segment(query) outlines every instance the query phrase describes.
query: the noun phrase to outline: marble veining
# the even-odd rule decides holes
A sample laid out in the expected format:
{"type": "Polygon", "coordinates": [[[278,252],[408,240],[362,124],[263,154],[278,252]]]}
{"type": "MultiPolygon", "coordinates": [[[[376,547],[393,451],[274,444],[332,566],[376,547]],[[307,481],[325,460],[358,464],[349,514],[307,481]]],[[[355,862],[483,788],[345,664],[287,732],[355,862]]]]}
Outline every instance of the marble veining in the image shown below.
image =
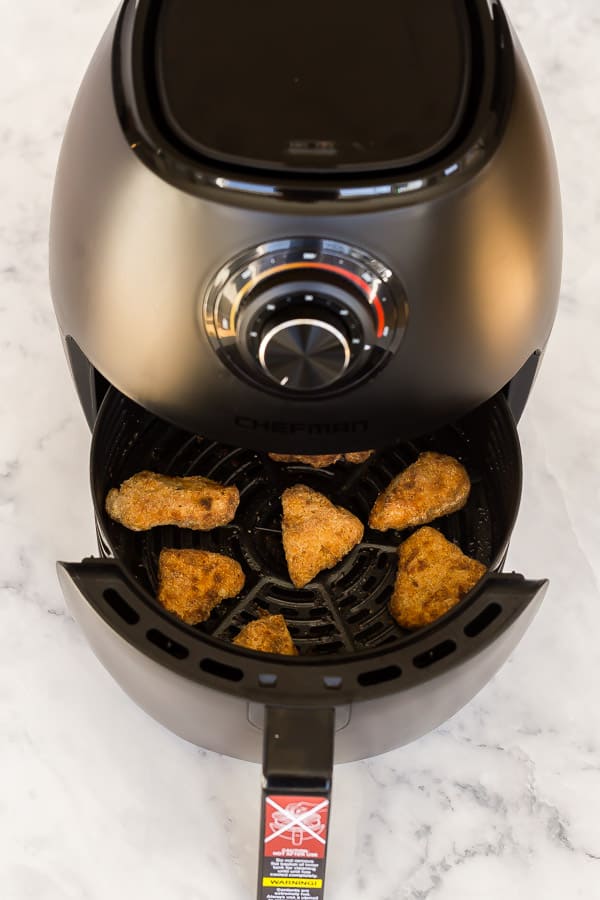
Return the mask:
{"type": "MultiPolygon", "coordinates": [[[[188,746],[153,722],[127,699],[96,661],[64,605],[53,570],[57,559],[78,559],[93,552],[95,544],[87,475],[89,436],[68,377],[49,298],[46,245],[52,181],[63,128],[81,76],[114,6],[109,0],[62,0],[58,3],[0,0],[2,40],[0,91],[0,777],[0,897],[4,900],[240,900],[253,896],[258,837],[259,768],[188,746]]],[[[595,0],[507,0],[507,7],[528,54],[544,98],[556,144],[564,198],[566,258],[560,313],[536,388],[520,429],[526,470],[524,498],[508,564],[532,577],[550,577],[552,586],[540,614],[508,664],[468,707],[437,731],[411,746],[378,758],[336,768],[327,897],[331,900],[481,900],[595,900],[600,897],[600,714],[597,697],[600,680],[600,465],[600,324],[599,183],[600,9],[595,0]]]]}

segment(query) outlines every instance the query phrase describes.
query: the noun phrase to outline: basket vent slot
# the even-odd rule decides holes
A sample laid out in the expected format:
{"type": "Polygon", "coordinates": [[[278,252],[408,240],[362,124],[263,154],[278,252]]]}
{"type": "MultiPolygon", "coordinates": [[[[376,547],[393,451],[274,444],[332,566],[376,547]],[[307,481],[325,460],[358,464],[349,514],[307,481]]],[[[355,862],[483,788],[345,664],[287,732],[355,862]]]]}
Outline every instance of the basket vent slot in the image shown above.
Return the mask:
{"type": "Polygon", "coordinates": [[[158,648],[179,660],[182,660],[188,657],[189,652],[186,647],[170,638],[162,632],[157,629],[150,629],[146,635],[147,639],[158,648]]]}
{"type": "Polygon", "coordinates": [[[486,607],[469,623],[465,626],[464,631],[466,636],[472,638],[477,636],[483,632],[490,624],[498,618],[502,611],[502,607],[497,603],[491,603],[486,607]]]}
{"type": "Polygon", "coordinates": [[[243,671],[239,668],[228,665],[208,657],[201,660],[200,667],[201,670],[215,676],[229,681],[238,682],[243,679],[243,671]]]}
{"type": "Polygon", "coordinates": [[[114,612],[129,625],[134,625],[138,623],[140,619],[138,614],[124,599],[119,592],[112,588],[108,588],[102,593],[105,600],[114,612]]]}
{"type": "Polygon", "coordinates": [[[396,664],[386,667],[361,673],[358,677],[359,684],[366,687],[372,686],[393,680],[401,676],[402,671],[396,664]]]}
{"type": "Polygon", "coordinates": [[[420,669],[426,668],[442,660],[457,650],[457,644],[452,640],[445,640],[432,648],[414,657],[413,662],[414,666],[420,669]]]}

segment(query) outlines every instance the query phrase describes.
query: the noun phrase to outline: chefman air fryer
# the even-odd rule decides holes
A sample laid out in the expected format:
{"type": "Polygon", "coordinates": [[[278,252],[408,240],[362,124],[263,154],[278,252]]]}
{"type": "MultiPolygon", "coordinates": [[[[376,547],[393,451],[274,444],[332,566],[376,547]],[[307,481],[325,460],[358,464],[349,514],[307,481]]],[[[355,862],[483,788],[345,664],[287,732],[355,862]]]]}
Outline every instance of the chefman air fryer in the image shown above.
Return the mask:
{"type": "Polygon", "coordinates": [[[82,84],[66,134],[57,175],[51,227],[51,281],[56,312],[77,391],[93,434],[90,471],[101,557],[58,566],[66,601],[100,660],[135,701],[172,731],[203,747],[248,760],[263,759],[264,779],[259,896],[272,900],[302,889],[306,900],[322,897],[332,762],[359,759],[400,746],[439,725],[475,695],[508,657],[538,609],[547,583],[501,572],[522,491],[517,428],[555,317],[561,266],[560,200],[552,146],[533,78],[499,3],[480,0],[303,3],[293,10],[272,1],[126,0],[111,23],[82,84]],[[388,613],[401,534],[370,531],[345,560],[299,591],[289,581],[281,544],[281,492],[298,481],[315,488],[366,521],[377,494],[425,448],[456,456],[467,466],[474,488],[467,508],[436,523],[445,535],[488,566],[488,574],[448,615],[415,633],[401,630],[388,613]],[[107,491],[143,468],[174,475],[200,474],[239,488],[242,500],[233,524],[205,533],[169,528],[134,534],[109,519],[103,506],[107,491]],[[158,553],[164,547],[200,547],[229,554],[243,565],[247,584],[241,596],[222,604],[202,626],[190,627],[166,612],[156,601],[158,553]],[[262,611],[284,614],[300,654],[297,658],[260,654],[232,645],[233,636],[262,611]],[[301,463],[282,467],[267,452],[303,454],[376,449],[367,463],[315,470],[301,463]]]}

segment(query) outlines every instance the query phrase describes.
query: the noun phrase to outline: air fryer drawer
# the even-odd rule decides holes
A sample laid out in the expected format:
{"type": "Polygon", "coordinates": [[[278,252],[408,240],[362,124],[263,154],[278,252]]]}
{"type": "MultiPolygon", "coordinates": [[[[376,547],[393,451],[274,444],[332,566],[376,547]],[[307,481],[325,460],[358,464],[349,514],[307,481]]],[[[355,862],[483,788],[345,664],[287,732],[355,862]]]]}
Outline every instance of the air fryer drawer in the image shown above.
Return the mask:
{"type": "MultiPolygon", "coordinates": [[[[388,697],[394,702],[428,682],[450,683],[450,674],[467,666],[474,674],[449,691],[442,706],[428,702],[388,739],[380,738],[386,748],[409,740],[444,720],[476,692],[505,656],[503,635],[517,635],[542,593],[543,583],[500,573],[520,501],[521,461],[516,425],[501,394],[459,422],[420,440],[377,452],[366,464],[317,470],[303,465],[282,466],[253,451],[227,447],[179,430],[110,389],[96,421],[91,457],[92,483],[102,559],[61,566],[61,579],[79,618],[84,600],[119,637],[149,660],[194,683],[257,704],[277,703],[343,706],[388,697]],[[365,520],[378,492],[425,448],[446,452],[461,459],[471,474],[472,493],[466,509],[436,522],[438,528],[489,567],[489,574],[455,609],[429,627],[411,633],[400,628],[388,613],[388,601],[394,582],[400,533],[366,531],[362,543],[344,560],[299,592],[289,583],[281,544],[279,495],[298,480],[320,490],[365,520]],[[131,532],[109,519],[103,504],[108,490],[143,468],[176,475],[199,474],[239,486],[241,501],[234,523],[209,533],[160,527],[147,532],[131,532]],[[247,574],[246,586],[239,598],[223,603],[203,626],[191,627],[170,615],[155,601],[158,556],[163,546],[200,548],[223,552],[239,560],[247,574]],[[284,614],[301,655],[296,658],[260,656],[230,643],[241,626],[262,611],[284,614]],[[492,663],[475,664],[487,652],[492,663]]],[[[373,741],[359,743],[366,752],[375,752],[373,741]]],[[[197,725],[190,725],[192,740],[198,733],[197,725]]]]}

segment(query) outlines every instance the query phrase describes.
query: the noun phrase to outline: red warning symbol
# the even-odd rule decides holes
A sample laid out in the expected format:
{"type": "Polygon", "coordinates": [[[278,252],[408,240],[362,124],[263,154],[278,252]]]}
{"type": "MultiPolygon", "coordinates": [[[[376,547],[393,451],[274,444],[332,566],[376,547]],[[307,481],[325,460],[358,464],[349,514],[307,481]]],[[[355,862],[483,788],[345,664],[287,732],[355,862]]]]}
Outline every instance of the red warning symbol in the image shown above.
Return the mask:
{"type": "Polygon", "coordinates": [[[280,796],[271,795],[266,797],[265,822],[265,856],[274,856],[316,858],[321,859],[325,857],[329,806],[329,800],[322,797],[280,796]]]}

